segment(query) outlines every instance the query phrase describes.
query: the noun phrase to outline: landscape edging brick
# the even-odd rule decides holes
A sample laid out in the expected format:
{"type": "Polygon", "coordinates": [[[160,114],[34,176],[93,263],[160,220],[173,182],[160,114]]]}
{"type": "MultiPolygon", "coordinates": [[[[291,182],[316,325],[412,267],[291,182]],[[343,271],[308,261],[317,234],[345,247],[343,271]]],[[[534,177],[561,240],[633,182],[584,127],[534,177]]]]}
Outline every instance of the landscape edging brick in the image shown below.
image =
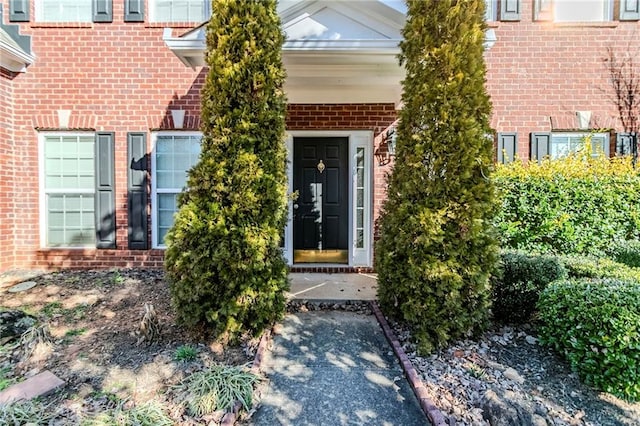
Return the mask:
{"type": "Polygon", "coordinates": [[[389,325],[376,302],[371,302],[371,309],[379,323],[385,335],[401,365],[405,375],[424,413],[434,426],[447,426],[444,416],[428,396],[426,389],[423,384],[417,371],[412,364],[389,325]]]}

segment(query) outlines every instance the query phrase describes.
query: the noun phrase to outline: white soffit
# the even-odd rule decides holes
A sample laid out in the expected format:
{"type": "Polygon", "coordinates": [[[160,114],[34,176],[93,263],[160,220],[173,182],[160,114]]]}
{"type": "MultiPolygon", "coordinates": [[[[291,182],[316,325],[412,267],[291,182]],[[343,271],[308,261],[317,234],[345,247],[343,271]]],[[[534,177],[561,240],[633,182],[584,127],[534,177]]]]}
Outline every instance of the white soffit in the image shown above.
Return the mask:
{"type": "Polygon", "coordinates": [[[31,64],[35,61],[35,57],[21,48],[18,44],[4,29],[0,28],[0,66],[10,71],[17,72],[25,72],[27,66],[31,64]]]}
{"type": "MultiPolygon", "coordinates": [[[[405,14],[379,0],[285,0],[280,2],[278,8],[286,38],[283,48],[283,59],[288,76],[285,88],[290,103],[331,103],[400,102],[401,83],[405,71],[399,66],[397,56],[400,52],[401,30],[405,21],[405,14]]],[[[205,65],[204,52],[206,47],[204,24],[178,37],[173,37],[170,29],[165,29],[163,40],[185,65],[194,68],[205,65]]]]}

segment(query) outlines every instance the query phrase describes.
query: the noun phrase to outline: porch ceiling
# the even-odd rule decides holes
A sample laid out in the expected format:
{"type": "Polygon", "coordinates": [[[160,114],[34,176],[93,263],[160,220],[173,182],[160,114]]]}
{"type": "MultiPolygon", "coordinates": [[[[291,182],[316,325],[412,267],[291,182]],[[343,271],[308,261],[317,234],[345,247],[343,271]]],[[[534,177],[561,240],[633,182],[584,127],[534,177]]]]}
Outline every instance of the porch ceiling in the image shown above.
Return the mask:
{"type": "MultiPolygon", "coordinates": [[[[377,0],[368,0],[360,2],[311,0],[307,1],[288,1],[279,11],[287,37],[283,50],[283,61],[288,75],[285,88],[289,103],[390,103],[399,104],[401,96],[401,82],[405,72],[398,64],[400,33],[405,17],[403,13],[377,0]]],[[[163,38],[166,44],[185,65],[193,68],[205,66],[204,53],[206,48],[204,24],[180,36],[173,37],[171,29],[166,29],[163,38]]]]}

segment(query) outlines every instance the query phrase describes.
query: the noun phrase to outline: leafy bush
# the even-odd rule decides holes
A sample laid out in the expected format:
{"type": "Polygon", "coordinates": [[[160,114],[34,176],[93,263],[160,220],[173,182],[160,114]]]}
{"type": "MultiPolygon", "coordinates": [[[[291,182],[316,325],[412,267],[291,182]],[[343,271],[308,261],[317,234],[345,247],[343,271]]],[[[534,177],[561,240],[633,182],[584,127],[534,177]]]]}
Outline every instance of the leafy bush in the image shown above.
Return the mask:
{"type": "Polygon", "coordinates": [[[548,284],[556,280],[566,278],[568,273],[557,258],[552,256],[534,255],[512,252],[506,252],[501,254],[501,270],[492,287],[493,301],[493,312],[494,318],[500,321],[514,323],[528,322],[534,312],[540,294],[548,284]]]}
{"type": "Polygon", "coordinates": [[[286,219],[286,149],[284,139],[284,119],[286,112],[286,101],[283,90],[285,75],[280,51],[284,40],[274,0],[258,1],[212,1],[213,12],[207,27],[207,58],[208,73],[202,92],[202,146],[199,162],[189,171],[188,188],[179,198],[180,208],[172,228],[166,238],[165,266],[178,321],[194,328],[202,327],[212,330],[216,335],[234,338],[246,332],[256,334],[283,316],[285,308],[284,291],[288,288],[287,269],[280,245],[286,219]]]}
{"type": "Polygon", "coordinates": [[[483,329],[488,321],[490,299],[489,278],[497,264],[498,248],[491,221],[496,208],[494,187],[488,176],[493,166],[492,142],[487,139],[491,106],[484,84],[486,71],[483,57],[484,21],[484,1],[429,0],[408,2],[408,12],[401,45],[401,63],[406,67],[406,77],[403,83],[403,105],[397,131],[396,160],[388,183],[387,196],[379,222],[381,236],[376,245],[376,268],[378,272],[378,298],[385,313],[407,323],[413,330],[420,352],[425,353],[452,340],[483,329]]]}
{"type": "Polygon", "coordinates": [[[640,283],[631,281],[607,280],[592,280],[584,279],[576,281],[563,281],[552,284],[542,292],[538,305],[542,325],[539,330],[541,341],[551,346],[566,357],[572,368],[587,383],[605,391],[627,399],[640,400],[640,283]]]}
{"type": "Polygon", "coordinates": [[[640,281],[640,268],[633,268],[626,265],[607,258],[601,258],[586,256],[560,256],[559,258],[571,278],[607,278],[625,280],[631,280],[640,281]]]}
{"type": "Polygon", "coordinates": [[[640,267],[640,241],[636,240],[629,241],[623,241],[616,244],[609,250],[609,255],[616,261],[631,267],[640,267]]]}
{"type": "Polygon", "coordinates": [[[640,236],[640,194],[640,177],[628,158],[610,158],[575,155],[563,159],[523,163],[517,161],[507,165],[499,165],[493,178],[501,194],[502,207],[496,221],[504,247],[529,251],[601,255],[607,250],[612,241],[636,239],[640,236]]]}

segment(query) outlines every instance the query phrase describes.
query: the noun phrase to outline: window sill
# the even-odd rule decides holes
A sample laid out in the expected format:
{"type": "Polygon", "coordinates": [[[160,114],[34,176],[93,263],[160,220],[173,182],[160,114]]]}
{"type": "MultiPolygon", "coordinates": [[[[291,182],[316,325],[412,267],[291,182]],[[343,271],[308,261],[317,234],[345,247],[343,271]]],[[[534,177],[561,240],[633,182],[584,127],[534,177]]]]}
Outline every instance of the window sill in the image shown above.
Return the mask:
{"type": "Polygon", "coordinates": [[[29,26],[32,28],[93,28],[93,22],[34,22],[29,26]]]}
{"type": "Polygon", "coordinates": [[[541,23],[547,23],[559,28],[580,28],[584,27],[605,28],[614,28],[618,26],[619,21],[594,22],[590,22],[586,21],[582,22],[562,22],[540,21],[534,21],[541,23]]]}
{"type": "Polygon", "coordinates": [[[202,22],[197,21],[193,22],[145,22],[145,28],[193,28],[198,26],[202,24],[202,22]]]}

